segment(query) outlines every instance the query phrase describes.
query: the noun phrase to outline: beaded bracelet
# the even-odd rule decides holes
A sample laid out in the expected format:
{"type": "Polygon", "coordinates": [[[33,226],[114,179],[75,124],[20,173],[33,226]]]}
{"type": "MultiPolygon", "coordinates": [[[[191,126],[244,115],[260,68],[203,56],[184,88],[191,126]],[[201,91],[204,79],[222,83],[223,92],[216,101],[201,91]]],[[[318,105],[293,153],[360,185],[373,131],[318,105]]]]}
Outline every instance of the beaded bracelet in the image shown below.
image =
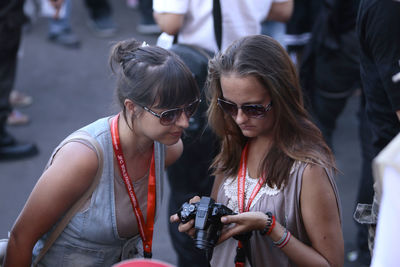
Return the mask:
{"type": "Polygon", "coordinates": [[[275,218],[270,211],[265,214],[268,216],[266,227],[265,225],[264,229],[260,230],[260,234],[263,235],[270,235],[270,234],[275,226],[275,218]]]}
{"type": "Polygon", "coordinates": [[[291,236],[291,234],[286,228],[284,232],[284,233],[280,240],[276,241],[277,242],[273,241],[273,243],[274,245],[279,248],[283,248],[289,241],[291,236]]]}

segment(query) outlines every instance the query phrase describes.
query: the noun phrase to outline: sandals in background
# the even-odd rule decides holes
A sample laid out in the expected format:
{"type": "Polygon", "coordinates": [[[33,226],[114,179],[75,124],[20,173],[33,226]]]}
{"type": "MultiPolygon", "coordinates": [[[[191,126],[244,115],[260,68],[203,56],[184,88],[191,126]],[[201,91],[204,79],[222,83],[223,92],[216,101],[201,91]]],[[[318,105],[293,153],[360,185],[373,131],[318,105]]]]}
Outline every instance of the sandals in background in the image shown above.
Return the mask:
{"type": "Polygon", "coordinates": [[[33,98],[21,92],[14,90],[13,90],[10,95],[10,99],[9,100],[13,108],[13,111],[8,115],[7,122],[8,125],[13,126],[25,125],[29,123],[30,121],[29,116],[14,108],[17,107],[26,107],[32,104],[33,100],[33,98]]]}

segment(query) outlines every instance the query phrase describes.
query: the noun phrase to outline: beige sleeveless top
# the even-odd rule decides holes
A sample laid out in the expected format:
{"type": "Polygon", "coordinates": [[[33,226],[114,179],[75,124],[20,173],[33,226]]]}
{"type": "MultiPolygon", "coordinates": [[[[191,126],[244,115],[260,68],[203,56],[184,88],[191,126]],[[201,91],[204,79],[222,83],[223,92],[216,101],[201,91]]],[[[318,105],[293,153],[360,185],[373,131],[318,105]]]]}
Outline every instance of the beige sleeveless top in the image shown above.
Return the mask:
{"type": "MultiPolygon", "coordinates": [[[[116,216],[117,228],[119,236],[123,238],[127,238],[139,234],[139,231],[135,214],[134,214],[130,198],[126,190],[124,182],[117,169],[115,169],[114,172],[115,212],[116,216]]],[[[133,186],[134,190],[136,196],[139,201],[139,205],[145,221],[147,220],[147,201],[148,179],[148,172],[144,177],[136,181],[132,181],[133,186]]]]}
{"type": "MultiPolygon", "coordinates": [[[[295,162],[291,170],[288,184],[281,189],[271,188],[267,185],[263,186],[251,204],[250,211],[272,212],[275,216],[277,221],[289,230],[291,234],[305,244],[310,245],[302,220],[300,206],[300,196],[303,173],[307,163],[299,162],[295,162]]],[[[270,238],[260,235],[259,231],[254,231],[250,240],[251,248],[252,267],[279,266],[295,266],[283,252],[278,248],[274,247],[270,238]]],[[[236,252],[237,240],[230,238],[214,248],[213,256],[211,262],[211,266],[216,267],[234,267],[234,259],[236,252]]],[[[225,180],[221,185],[218,191],[217,202],[226,205],[236,212],[238,212],[237,189],[237,177],[232,177],[225,180]]],[[[250,177],[246,174],[245,206],[247,204],[248,198],[258,180],[250,177]]],[[[337,187],[333,177],[333,174],[327,171],[329,179],[334,190],[340,214],[341,210],[337,187]]],[[[245,266],[250,266],[247,262],[245,266]]]]}

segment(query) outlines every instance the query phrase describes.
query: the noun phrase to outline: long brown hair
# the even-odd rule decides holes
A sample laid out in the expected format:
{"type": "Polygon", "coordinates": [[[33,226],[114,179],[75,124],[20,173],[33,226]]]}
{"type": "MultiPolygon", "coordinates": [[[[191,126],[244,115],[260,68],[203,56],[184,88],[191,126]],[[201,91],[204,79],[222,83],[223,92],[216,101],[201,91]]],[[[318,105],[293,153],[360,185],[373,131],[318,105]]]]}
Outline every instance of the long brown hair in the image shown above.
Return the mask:
{"type": "Polygon", "coordinates": [[[265,173],[268,186],[277,186],[278,188],[287,183],[292,165],[296,161],[308,162],[336,170],[333,154],[324,141],[320,130],[311,122],[303,104],[303,98],[295,67],[284,49],[272,38],[262,35],[253,35],[236,40],[224,53],[217,54],[209,63],[207,86],[210,105],[208,111],[209,124],[214,131],[221,139],[221,148],[219,154],[215,157],[212,166],[215,175],[236,176],[238,171],[239,163],[242,150],[248,140],[243,134],[233,119],[222,111],[217,104],[217,98],[223,96],[220,81],[221,75],[235,74],[241,77],[254,76],[262,83],[271,96],[275,117],[273,143],[268,153],[264,157],[258,173],[265,173]]]}

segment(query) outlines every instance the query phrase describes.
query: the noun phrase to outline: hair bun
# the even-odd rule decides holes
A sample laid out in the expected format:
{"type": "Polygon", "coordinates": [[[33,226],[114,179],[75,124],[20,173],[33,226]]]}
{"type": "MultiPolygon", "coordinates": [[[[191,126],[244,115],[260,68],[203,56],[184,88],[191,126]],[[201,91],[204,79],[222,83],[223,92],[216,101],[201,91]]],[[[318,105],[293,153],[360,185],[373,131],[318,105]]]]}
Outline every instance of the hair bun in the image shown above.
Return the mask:
{"type": "Polygon", "coordinates": [[[116,43],[111,49],[110,62],[112,69],[115,69],[112,67],[114,62],[115,63],[120,65],[124,65],[127,62],[135,58],[135,53],[146,42],[142,43],[134,39],[130,39],[130,40],[121,41],[116,43]]]}

